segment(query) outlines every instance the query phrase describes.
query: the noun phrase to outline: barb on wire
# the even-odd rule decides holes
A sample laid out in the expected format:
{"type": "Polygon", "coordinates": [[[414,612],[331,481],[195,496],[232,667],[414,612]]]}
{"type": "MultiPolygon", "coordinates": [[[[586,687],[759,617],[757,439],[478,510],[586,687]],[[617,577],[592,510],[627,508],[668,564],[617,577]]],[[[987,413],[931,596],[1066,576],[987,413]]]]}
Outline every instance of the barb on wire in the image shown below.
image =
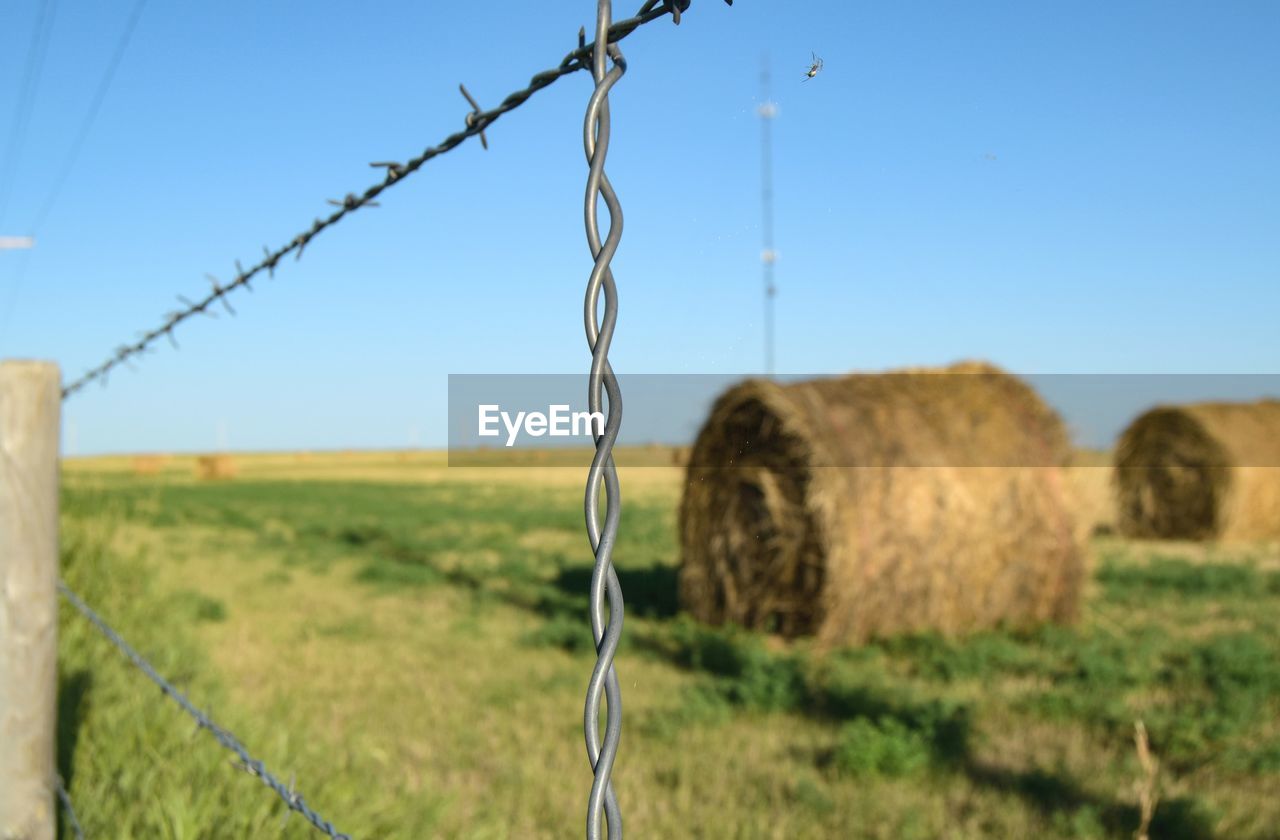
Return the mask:
{"type": "MultiPolygon", "coordinates": [[[[217,277],[207,273],[204,277],[209,281],[216,296],[221,303],[227,313],[233,317],[237,315],[236,311],[230,304],[225,296],[220,282],[217,277]]],[[[237,268],[239,267],[237,262],[237,268]]]]}
{"type": "MultiPolygon", "coordinates": [[[[476,123],[482,111],[477,101],[473,98],[464,85],[460,83],[459,86],[460,91],[464,97],[472,107],[473,111],[467,114],[465,118],[466,125],[470,128],[476,123]]],[[[488,150],[488,145],[486,136],[481,129],[479,136],[483,149],[488,150]]]]}
{"type": "Polygon", "coordinates": [[[617,293],[610,264],[619,244],[623,227],[622,209],[604,169],[610,138],[609,91],[626,71],[626,62],[617,44],[605,45],[611,12],[611,0],[598,0],[595,46],[592,57],[592,74],[595,84],[584,118],[584,148],[589,166],[584,211],[587,240],[594,263],[585,293],[584,316],[587,342],[592,354],[588,392],[589,411],[601,413],[606,395],[608,411],[603,430],[595,437],[596,452],[587,476],[584,502],[587,533],[595,558],[590,587],[590,621],[598,655],[588,686],[584,712],[584,731],[588,755],[594,773],[588,801],[586,833],[588,840],[601,840],[601,816],[606,821],[608,840],[622,840],[622,820],[611,777],[621,735],[621,693],[614,663],[623,627],[624,607],[620,584],[610,557],[617,538],[621,505],[620,486],[612,454],[622,420],[622,401],[619,384],[607,357],[617,318],[617,293]],[[598,213],[598,200],[603,199],[609,214],[609,232],[602,243],[598,213]],[[599,735],[601,695],[606,702],[603,744],[599,735]],[[600,494],[602,482],[606,499],[603,526],[600,517],[600,494]],[[598,322],[599,301],[603,291],[605,312],[598,322]],[[614,66],[606,72],[606,53],[614,66]],[[608,605],[607,625],[605,615],[606,596],[608,605]]]}
{"type": "MultiPolygon", "coordinates": [[[[232,281],[209,292],[207,296],[186,309],[173,313],[160,325],[146,332],[127,348],[126,357],[138,355],[163,336],[175,344],[172,330],[193,315],[205,311],[210,304],[241,287],[247,287],[253,277],[264,271],[272,275],[280,259],[291,252],[298,259],[315,236],[361,208],[375,204],[375,199],[385,190],[419,169],[428,161],[453,149],[470,137],[480,135],[504,114],[520,106],[535,93],[565,76],[587,68],[596,45],[580,43],[578,48],[566,55],[557,67],[538,73],[531,78],[527,86],[510,94],[495,108],[481,112],[473,100],[474,110],[467,116],[465,129],[449,135],[444,140],[405,162],[374,162],[371,166],[385,169],[383,180],[372,185],[359,194],[350,193],[341,201],[332,201],[338,208],[326,218],[317,218],[310,227],[276,250],[266,249],[262,260],[245,271],[237,265],[237,274],[232,281]]],[[[597,39],[609,43],[621,41],[642,25],[670,14],[676,18],[689,7],[691,0],[647,0],[636,15],[613,24],[597,34],[597,39]]],[[[98,366],[89,370],[62,389],[63,399],[79,391],[92,381],[103,378],[125,359],[114,353],[98,366]]]]}
{"type": "MultiPolygon", "coordinates": [[[[337,207],[341,207],[349,209],[355,209],[361,204],[360,199],[352,193],[348,193],[342,200],[327,199],[327,203],[337,207]]],[[[377,202],[371,201],[365,201],[362,206],[375,207],[381,206],[377,202]]]]}
{"type": "Polygon", "coordinates": [[[84,834],[68,792],[60,775],[55,775],[54,784],[54,791],[62,806],[75,836],[77,840],[84,840],[84,834]]]}
{"type": "Polygon", "coordinates": [[[310,808],[291,783],[287,786],[269,771],[261,761],[253,758],[235,736],[212,720],[203,712],[194,706],[184,694],[161,676],[148,661],[144,658],[63,582],[59,580],[58,587],[62,595],[139,669],[184,711],[196,721],[197,728],[209,731],[220,745],[237,755],[236,765],[257,778],[278,795],[291,811],[299,812],[313,826],[334,840],[351,840],[351,836],[338,831],[332,824],[310,808]]]}

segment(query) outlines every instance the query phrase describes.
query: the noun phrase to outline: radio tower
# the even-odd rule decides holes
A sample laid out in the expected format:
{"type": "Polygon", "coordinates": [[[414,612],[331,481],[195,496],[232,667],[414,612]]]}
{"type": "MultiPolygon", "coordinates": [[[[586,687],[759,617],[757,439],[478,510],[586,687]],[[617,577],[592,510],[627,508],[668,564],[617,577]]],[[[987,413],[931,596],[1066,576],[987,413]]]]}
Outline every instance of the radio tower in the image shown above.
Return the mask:
{"type": "Polygon", "coordinates": [[[762,120],[762,229],[763,245],[761,255],[763,270],[764,312],[764,358],[766,375],[772,377],[774,373],[774,299],[776,295],[776,287],[774,281],[774,266],[777,256],[773,246],[773,202],[771,124],[778,114],[778,107],[770,100],[768,54],[762,58],[762,101],[757,110],[762,120]]]}

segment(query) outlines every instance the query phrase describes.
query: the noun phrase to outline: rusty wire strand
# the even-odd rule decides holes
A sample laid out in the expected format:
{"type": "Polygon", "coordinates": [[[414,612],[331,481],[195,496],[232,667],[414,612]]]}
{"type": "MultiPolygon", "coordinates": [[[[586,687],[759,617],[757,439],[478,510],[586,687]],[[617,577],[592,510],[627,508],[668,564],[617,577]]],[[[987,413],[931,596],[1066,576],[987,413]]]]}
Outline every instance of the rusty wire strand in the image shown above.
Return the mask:
{"type": "MultiPolygon", "coordinates": [[[[135,342],[120,346],[111,356],[63,388],[63,400],[97,379],[104,381],[113,369],[132,357],[142,354],[164,336],[177,347],[172,333],[177,326],[196,314],[212,314],[210,307],[240,287],[250,288],[250,280],[265,271],[271,277],[280,260],[291,253],[298,259],[315,236],[364,206],[376,206],[375,199],[384,191],[419,169],[428,161],[455,148],[470,137],[479,135],[504,114],[520,106],[534,94],[566,75],[589,68],[588,60],[593,54],[594,44],[581,44],[565,56],[557,67],[534,75],[527,86],[510,94],[495,108],[482,112],[468,96],[475,109],[466,116],[466,128],[447,137],[437,145],[404,162],[376,162],[369,165],[386,169],[383,180],[369,187],[360,194],[349,193],[340,201],[330,201],[339,208],[326,218],[319,218],[285,245],[273,250],[264,248],[264,257],[246,271],[237,262],[236,277],[225,285],[218,284],[204,297],[180,310],[167,313],[161,324],[141,334],[135,342]]],[[[601,36],[609,43],[620,41],[643,25],[671,13],[678,22],[680,12],[688,8],[692,0],[647,0],[636,15],[613,24],[601,36]]]]}
{"type": "MultiPolygon", "coordinates": [[[[234,765],[255,777],[277,794],[291,811],[297,811],[313,826],[333,840],[351,840],[351,836],[338,831],[332,824],[310,808],[296,790],[292,781],[287,785],[283,783],[266,768],[262,761],[253,758],[236,737],[191,703],[185,695],[157,672],[154,667],[61,580],[57,586],[63,596],[140,670],[197,723],[197,728],[209,731],[221,746],[236,754],[238,760],[234,765]]],[[[63,803],[69,807],[69,797],[63,803]]]]}
{"type": "Polygon", "coordinates": [[[585,197],[584,218],[589,249],[594,262],[585,294],[584,319],[587,340],[592,356],[588,386],[589,411],[601,413],[607,395],[608,412],[603,430],[595,438],[596,452],[587,476],[584,499],[586,529],[595,557],[589,595],[590,620],[598,656],[589,682],[584,710],[584,735],[594,778],[588,800],[586,835],[589,840],[600,840],[603,815],[609,840],[621,840],[623,834],[621,812],[610,778],[620,742],[622,708],[619,681],[613,664],[623,629],[624,607],[620,584],[611,560],[618,533],[621,500],[619,482],[612,452],[620,429],[623,407],[619,384],[608,359],[618,310],[617,292],[610,264],[618,248],[623,228],[622,208],[604,170],[610,139],[609,92],[626,71],[626,61],[617,45],[607,45],[607,56],[614,64],[606,73],[606,44],[602,34],[608,31],[612,0],[597,0],[596,48],[591,62],[594,87],[584,116],[584,149],[589,166],[585,197]],[[609,214],[609,232],[602,242],[597,206],[602,198],[609,214]],[[601,699],[606,701],[603,744],[600,737],[601,699]],[[603,483],[605,508],[603,527],[600,520],[600,496],[603,483]],[[598,312],[603,292],[603,313],[598,312]],[[605,615],[606,597],[608,608],[607,625],[605,615]]]}

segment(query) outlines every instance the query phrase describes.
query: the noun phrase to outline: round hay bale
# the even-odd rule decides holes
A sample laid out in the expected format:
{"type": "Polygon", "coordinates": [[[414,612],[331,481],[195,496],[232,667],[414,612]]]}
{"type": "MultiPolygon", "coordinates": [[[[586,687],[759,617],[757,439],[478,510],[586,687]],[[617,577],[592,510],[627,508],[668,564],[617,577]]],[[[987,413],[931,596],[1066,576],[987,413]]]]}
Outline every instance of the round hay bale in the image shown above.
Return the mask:
{"type": "Polygon", "coordinates": [[[678,582],[682,606],[701,622],[737,624],[792,636],[813,634],[824,644],[852,643],[903,632],[935,631],[950,635],[996,626],[1019,627],[1074,618],[1086,572],[1062,471],[1072,454],[1061,420],[1021,381],[985,364],[965,363],[946,368],[864,374],[787,384],[751,379],[719,397],[692,450],[679,517],[682,560],[678,582]]]}
{"type": "Polygon", "coordinates": [[[232,457],[225,455],[205,455],[197,457],[195,464],[195,472],[198,479],[205,480],[222,480],[234,478],[237,473],[237,466],[232,457]]]}
{"type": "Polygon", "coordinates": [[[1142,414],[1125,430],[1116,449],[1114,483],[1121,534],[1136,538],[1250,540],[1280,538],[1280,401],[1266,400],[1253,403],[1210,403],[1159,407],[1142,414]]]}
{"type": "Polygon", "coordinates": [[[168,455],[140,455],[132,457],[132,470],[135,476],[151,476],[159,474],[168,464],[171,459],[168,455]]]}

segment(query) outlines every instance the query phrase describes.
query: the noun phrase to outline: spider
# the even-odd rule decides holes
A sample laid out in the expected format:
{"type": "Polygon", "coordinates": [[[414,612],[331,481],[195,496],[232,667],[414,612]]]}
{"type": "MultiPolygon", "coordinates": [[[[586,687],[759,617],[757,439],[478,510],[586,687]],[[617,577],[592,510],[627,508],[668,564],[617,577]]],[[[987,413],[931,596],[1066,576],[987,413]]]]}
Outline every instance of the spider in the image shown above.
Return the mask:
{"type": "Polygon", "coordinates": [[[823,60],[815,54],[811,53],[812,59],[812,63],[805,76],[801,81],[806,81],[815,77],[823,68],[823,60]]]}

